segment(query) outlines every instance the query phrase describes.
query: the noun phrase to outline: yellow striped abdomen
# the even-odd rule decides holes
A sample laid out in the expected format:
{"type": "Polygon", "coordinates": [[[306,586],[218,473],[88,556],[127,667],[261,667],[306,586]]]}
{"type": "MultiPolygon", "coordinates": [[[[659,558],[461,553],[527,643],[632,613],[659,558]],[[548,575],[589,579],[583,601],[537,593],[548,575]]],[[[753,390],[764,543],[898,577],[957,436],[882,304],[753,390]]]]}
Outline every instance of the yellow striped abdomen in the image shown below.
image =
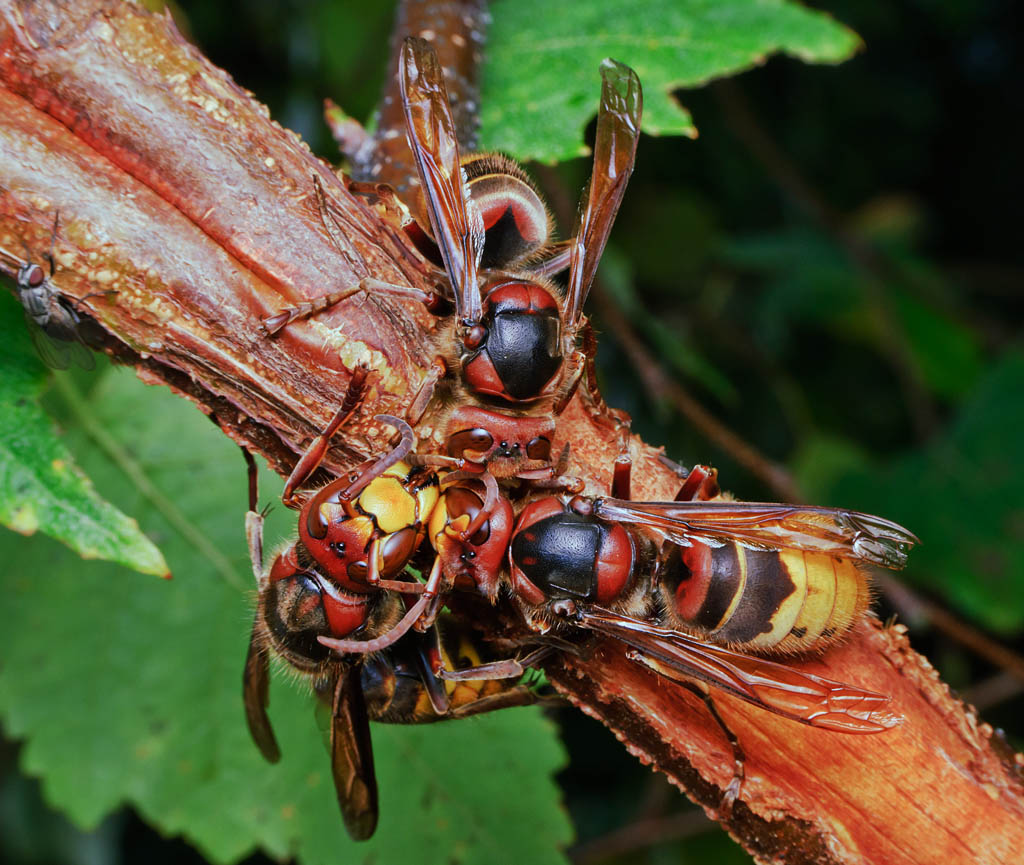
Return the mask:
{"type": "Polygon", "coordinates": [[[867,608],[870,598],[867,576],[851,560],[821,553],[793,550],[754,550],[730,543],[716,548],[698,543],[671,556],[663,566],[660,581],[669,613],[677,623],[715,643],[750,651],[771,652],[796,652],[825,646],[842,636],[867,608]]]}

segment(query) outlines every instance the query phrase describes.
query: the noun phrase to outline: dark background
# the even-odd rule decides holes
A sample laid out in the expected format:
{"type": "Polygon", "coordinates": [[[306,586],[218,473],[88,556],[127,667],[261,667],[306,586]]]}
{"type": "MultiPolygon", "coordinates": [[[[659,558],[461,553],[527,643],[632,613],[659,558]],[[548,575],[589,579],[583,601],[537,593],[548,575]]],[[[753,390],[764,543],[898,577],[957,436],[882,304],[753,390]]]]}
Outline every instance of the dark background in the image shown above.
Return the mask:
{"type": "MultiPolygon", "coordinates": [[[[781,496],[669,400],[644,392],[618,337],[619,319],[629,320],[661,364],[699,404],[768,458],[787,466],[802,495],[821,504],[863,507],[907,523],[926,543],[906,576],[913,602],[881,596],[878,612],[910,620],[914,644],[1019,747],[1023,704],[1019,681],[936,626],[931,604],[1012,649],[1021,650],[1024,582],[1019,555],[1024,526],[1019,429],[1024,392],[1012,361],[1020,353],[1024,277],[1018,208],[1023,193],[1020,132],[1022,88],[1019,7],[1010,2],[815,3],[861,35],[866,50],[839,67],[808,66],[782,57],[725,83],[679,94],[701,131],[698,140],[642,138],[636,169],[612,241],[605,278],[616,316],[595,316],[601,336],[600,365],[606,399],[633,414],[636,431],[683,463],[706,462],[719,466],[724,486],[750,501],[781,496]]],[[[321,100],[330,95],[355,117],[368,116],[380,90],[392,11],[351,3],[331,7],[266,1],[238,3],[181,2],[174,14],[181,28],[208,56],[267,104],[277,121],[298,131],[319,154],[334,160],[336,151],[320,118],[321,100]]],[[[634,762],[603,728],[568,710],[558,715],[573,762],[560,779],[582,843],[627,826],[619,862],[748,861],[746,856],[649,770],[634,762]]],[[[0,760],[0,860],[16,862],[199,862],[201,857],[181,842],[162,840],[130,812],[119,813],[91,836],[82,836],[39,803],[36,785],[15,773],[16,747],[5,745],[0,760]]],[[[589,167],[582,161],[558,168],[556,182],[575,195],[589,167]]]]}

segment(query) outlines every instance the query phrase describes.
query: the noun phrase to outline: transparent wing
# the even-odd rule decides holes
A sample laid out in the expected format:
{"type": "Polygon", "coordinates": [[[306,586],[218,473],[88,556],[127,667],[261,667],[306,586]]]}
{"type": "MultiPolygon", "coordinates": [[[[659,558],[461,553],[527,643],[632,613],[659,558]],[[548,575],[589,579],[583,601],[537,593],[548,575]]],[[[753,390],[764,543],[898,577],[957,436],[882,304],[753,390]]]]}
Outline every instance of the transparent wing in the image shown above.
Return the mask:
{"type": "MultiPolygon", "coordinates": [[[[53,369],[62,370],[68,369],[71,363],[73,346],[78,343],[57,340],[49,336],[37,322],[26,311],[25,318],[26,326],[37,353],[45,365],[53,369]]],[[[87,355],[90,353],[81,346],[87,355]]]]}
{"type": "Polygon", "coordinates": [[[744,502],[635,502],[606,498],[595,502],[595,513],[606,521],[631,523],[657,530],[669,541],[688,546],[694,541],[717,543],[734,541],[749,547],[765,549],[793,549],[834,554],[894,569],[905,567],[909,549],[920,540],[902,526],[879,517],[861,513],[827,508],[744,502]]]}
{"type": "Polygon", "coordinates": [[[456,312],[461,322],[476,323],[483,314],[477,273],[484,242],[484,230],[482,218],[470,202],[461,167],[454,124],[441,68],[434,50],[424,39],[407,38],[403,46],[399,73],[409,141],[422,180],[430,223],[455,295],[456,312]]]}
{"type": "Polygon", "coordinates": [[[634,648],[633,658],[671,679],[703,681],[771,712],[808,725],[848,733],[878,733],[895,726],[901,719],[888,710],[889,697],[828,679],[761,658],[742,654],[660,627],[601,609],[594,608],[579,612],[578,624],[619,640],[634,648]]]}
{"type": "Polygon", "coordinates": [[[573,332],[578,326],[584,304],[634,165],[642,108],[642,91],[638,77],[631,68],[607,58],[601,65],[602,95],[598,116],[593,169],[587,198],[572,245],[570,271],[567,293],[567,325],[573,332]]]}

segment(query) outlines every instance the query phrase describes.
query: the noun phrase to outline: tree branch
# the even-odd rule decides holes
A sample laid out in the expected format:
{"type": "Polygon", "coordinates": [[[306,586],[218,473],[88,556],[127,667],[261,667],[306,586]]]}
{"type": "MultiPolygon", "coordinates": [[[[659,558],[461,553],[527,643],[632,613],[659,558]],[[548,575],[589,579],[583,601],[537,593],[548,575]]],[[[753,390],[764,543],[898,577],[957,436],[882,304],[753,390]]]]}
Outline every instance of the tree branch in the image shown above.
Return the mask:
{"type": "MultiPolygon", "coordinates": [[[[343,184],[292,135],[270,121],[264,109],[182,39],[169,20],[130,6],[95,1],[72,4],[0,5],[0,242],[18,248],[22,239],[38,254],[48,248],[54,210],[61,211],[57,284],[68,297],[81,298],[99,289],[118,293],[81,300],[96,327],[90,338],[121,362],[134,364],[144,380],[163,383],[191,399],[237,441],[263,453],[280,473],[290,470],[297,451],[332,414],[354,362],[365,357],[380,377],[367,405],[328,464],[335,471],[383,444],[371,416],[384,410],[400,414],[429,365],[435,321],[416,305],[357,297],[271,341],[258,332],[259,316],[371,275],[424,288],[425,278],[390,222],[349,193],[343,184]],[[312,195],[314,175],[319,177],[349,228],[345,252],[335,249],[320,224],[312,195]]],[[[899,728],[874,736],[845,736],[802,727],[718,694],[715,699],[746,753],[747,780],[726,827],[761,861],[915,863],[949,861],[1017,862],[1024,842],[1019,764],[937,678],[929,663],[911,650],[900,628],[886,630],[869,619],[843,647],[795,665],[893,696],[893,708],[906,719],[899,728]]],[[[550,664],[547,674],[578,706],[610,727],[636,756],[662,771],[714,816],[732,774],[732,754],[720,731],[689,692],[627,661],[620,645],[601,644],[591,654],[550,664]]],[[[619,443],[575,401],[558,420],[558,438],[573,443],[574,470],[595,490],[606,489],[619,443]]],[[[644,498],[671,498],[678,480],[658,462],[656,449],[635,443],[635,493],[644,498]]]]}

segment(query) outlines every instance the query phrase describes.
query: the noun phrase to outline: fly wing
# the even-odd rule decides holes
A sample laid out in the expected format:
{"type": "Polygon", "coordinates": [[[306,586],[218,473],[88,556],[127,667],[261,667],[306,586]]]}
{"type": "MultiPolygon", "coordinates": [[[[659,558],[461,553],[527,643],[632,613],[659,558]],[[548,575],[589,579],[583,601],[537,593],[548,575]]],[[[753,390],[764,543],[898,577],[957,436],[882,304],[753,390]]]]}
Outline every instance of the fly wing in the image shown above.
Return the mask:
{"type": "Polygon", "coordinates": [[[35,348],[42,361],[51,368],[61,370],[68,369],[72,362],[88,371],[95,367],[95,357],[84,342],[78,328],[81,319],[68,302],[59,297],[53,289],[44,292],[39,289],[21,290],[20,299],[24,307],[26,326],[35,348]]]}
{"type": "Polygon", "coordinates": [[[897,570],[905,566],[909,549],[920,540],[902,526],[879,517],[852,511],[782,504],[720,501],[704,502],[635,502],[606,498],[595,502],[595,513],[603,520],[631,523],[654,529],[671,542],[689,546],[695,541],[717,543],[733,542],[759,549],[793,549],[838,555],[897,570]]]}
{"type": "Polygon", "coordinates": [[[0,267],[12,280],[19,281],[19,274],[28,263],[25,259],[0,246],[0,267]]]}
{"type": "Polygon", "coordinates": [[[460,322],[477,323],[481,317],[482,307],[477,272],[484,245],[484,226],[479,212],[471,205],[460,162],[455,128],[441,67],[433,48],[425,40],[407,37],[402,49],[399,75],[406,118],[408,140],[416,161],[424,191],[430,223],[455,295],[456,313],[460,322]]]}
{"type": "Polygon", "coordinates": [[[330,745],[332,770],[338,801],[346,828],[353,840],[366,840],[374,834],[378,818],[378,794],[369,724],[361,682],[361,662],[338,664],[338,674],[334,689],[330,733],[330,745]]]}
{"type": "Polygon", "coordinates": [[[572,245],[566,316],[568,327],[573,331],[578,326],[584,304],[634,166],[642,108],[642,91],[638,77],[631,68],[607,58],[601,65],[602,95],[598,116],[593,168],[588,194],[572,245]]]}
{"type": "Polygon", "coordinates": [[[631,657],[669,678],[682,681],[700,680],[774,713],[811,726],[847,733],[878,733],[895,726],[901,719],[888,711],[889,697],[805,672],[761,658],[742,654],[663,628],[601,609],[580,611],[578,624],[621,641],[635,649],[631,657]]]}
{"type": "Polygon", "coordinates": [[[79,339],[68,343],[70,360],[84,370],[91,370],[95,368],[96,363],[94,353],[79,339]]]}
{"type": "Polygon", "coordinates": [[[25,317],[26,327],[38,355],[44,364],[52,369],[65,370],[69,368],[71,362],[73,346],[78,346],[88,355],[88,351],[75,342],[59,341],[49,336],[26,310],[25,317]]]}

